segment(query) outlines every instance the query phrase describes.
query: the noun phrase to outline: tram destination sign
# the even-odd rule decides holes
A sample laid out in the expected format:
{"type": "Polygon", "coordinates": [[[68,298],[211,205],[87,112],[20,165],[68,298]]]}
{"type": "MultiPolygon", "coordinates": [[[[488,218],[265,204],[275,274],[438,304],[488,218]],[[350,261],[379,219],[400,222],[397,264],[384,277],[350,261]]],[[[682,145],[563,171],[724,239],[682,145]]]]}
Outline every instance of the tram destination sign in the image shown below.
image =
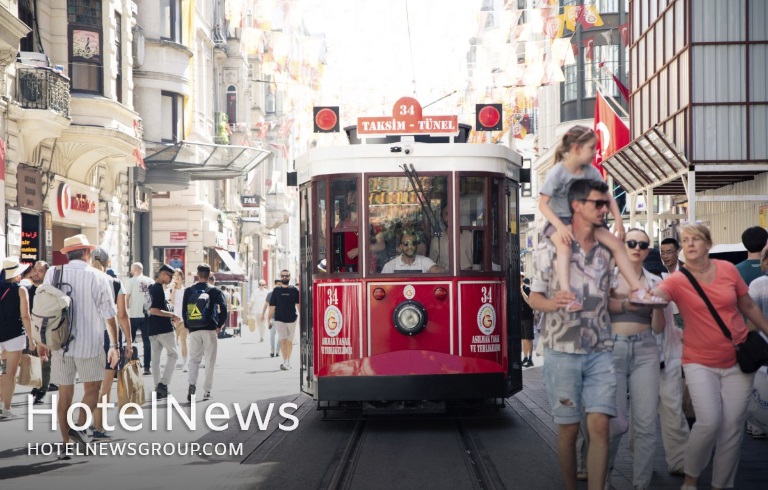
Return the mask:
{"type": "Polygon", "coordinates": [[[457,115],[449,116],[442,115],[432,116],[423,116],[421,104],[415,99],[410,97],[401,97],[393,106],[392,116],[366,117],[359,117],[357,123],[357,136],[376,135],[447,135],[456,136],[459,132],[458,119],[457,115]]]}

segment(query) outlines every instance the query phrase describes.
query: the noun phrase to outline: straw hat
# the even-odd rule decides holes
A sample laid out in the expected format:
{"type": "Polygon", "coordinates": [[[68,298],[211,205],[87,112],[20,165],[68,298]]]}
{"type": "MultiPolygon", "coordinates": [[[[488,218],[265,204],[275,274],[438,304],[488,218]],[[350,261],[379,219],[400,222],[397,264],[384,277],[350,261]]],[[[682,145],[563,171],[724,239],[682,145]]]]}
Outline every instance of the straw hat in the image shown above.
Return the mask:
{"type": "Polygon", "coordinates": [[[30,266],[27,264],[20,264],[19,257],[11,256],[13,257],[8,257],[3,260],[2,270],[5,274],[5,279],[8,280],[20,275],[30,266]]]}
{"type": "Polygon", "coordinates": [[[76,250],[81,249],[85,249],[92,250],[97,247],[90,245],[88,240],[86,236],[82,234],[80,234],[64,239],[64,247],[59,251],[63,254],[76,250]]]}

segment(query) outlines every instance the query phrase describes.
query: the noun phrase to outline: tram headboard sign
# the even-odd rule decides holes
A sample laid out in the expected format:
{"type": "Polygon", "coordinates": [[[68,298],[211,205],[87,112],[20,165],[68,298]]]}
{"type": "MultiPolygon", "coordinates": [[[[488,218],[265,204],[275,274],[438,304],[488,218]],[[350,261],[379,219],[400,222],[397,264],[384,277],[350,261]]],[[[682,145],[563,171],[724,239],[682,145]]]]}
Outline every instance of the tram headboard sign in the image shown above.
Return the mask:
{"type": "Polygon", "coordinates": [[[359,117],[357,123],[357,136],[376,135],[445,135],[456,136],[459,132],[458,119],[457,115],[449,116],[423,116],[421,104],[414,98],[410,97],[403,97],[396,101],[393,107],[392,117],[383,116],[377,117],[359,117]]]}

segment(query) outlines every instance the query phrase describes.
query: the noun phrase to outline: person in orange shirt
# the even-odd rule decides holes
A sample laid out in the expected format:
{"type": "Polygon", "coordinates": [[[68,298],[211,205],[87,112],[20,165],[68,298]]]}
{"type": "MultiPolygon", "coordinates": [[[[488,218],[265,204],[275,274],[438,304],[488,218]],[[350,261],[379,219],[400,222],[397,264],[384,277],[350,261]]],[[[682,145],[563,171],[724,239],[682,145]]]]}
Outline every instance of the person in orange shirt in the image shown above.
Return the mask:
{"type": "Polygon", "coordinates": [[[743,373],[737,363],[734,345],[745,341],[748,332],[744,316],[763,332],[768,334],[768,320],[748,293],[748,288],[735,266],[725,261],[710,259],[709,251],[713,244],[709,228],[699,224],[686,224],[681,229],[681,242],[685,259],[685,268],[696,280],[731,333],[733,343],[726,337],[704,301],[696,291],[688,278],[679,270],[667,277],[653,292],[658,296],[675,302],[685,323],[683,351],[683,367],[697,419],[691,430],[685,457],[683,490],[695,489],[699,476],[708,463],[714,450],[712,488],[734,488],[747,407],[753,384],[754,374],[743,373]]]}

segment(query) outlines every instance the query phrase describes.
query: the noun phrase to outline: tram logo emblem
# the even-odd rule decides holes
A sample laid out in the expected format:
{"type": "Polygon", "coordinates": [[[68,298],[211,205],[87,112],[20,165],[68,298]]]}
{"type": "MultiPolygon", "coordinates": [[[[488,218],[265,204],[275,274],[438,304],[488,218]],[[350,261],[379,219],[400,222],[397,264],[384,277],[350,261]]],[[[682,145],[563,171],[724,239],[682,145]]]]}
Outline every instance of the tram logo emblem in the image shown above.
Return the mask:
{"type": "Polygon", "coordinates": [[[341,312],[338,307],[331,305],[326,308],[324,316],[324,326],[326,334],[330,337],[337,337],[343,328],[343,317],[341,312]]]}
{"type": "Polygon", "coordinates": [[[415,295],[415,289],[412,285],[408,285],[404,287],[403,293],[407,300],[408,299],[412,299],[415,295]]]}
{"type": "Polygon", "coordinates": [[[477,324],[482,333],[486,335],[491,335],[495,329],[496,323],[496,314],[495,309],[492,304],[488,303],[483,305],[478,309],[477,320],[477,324]]]}

